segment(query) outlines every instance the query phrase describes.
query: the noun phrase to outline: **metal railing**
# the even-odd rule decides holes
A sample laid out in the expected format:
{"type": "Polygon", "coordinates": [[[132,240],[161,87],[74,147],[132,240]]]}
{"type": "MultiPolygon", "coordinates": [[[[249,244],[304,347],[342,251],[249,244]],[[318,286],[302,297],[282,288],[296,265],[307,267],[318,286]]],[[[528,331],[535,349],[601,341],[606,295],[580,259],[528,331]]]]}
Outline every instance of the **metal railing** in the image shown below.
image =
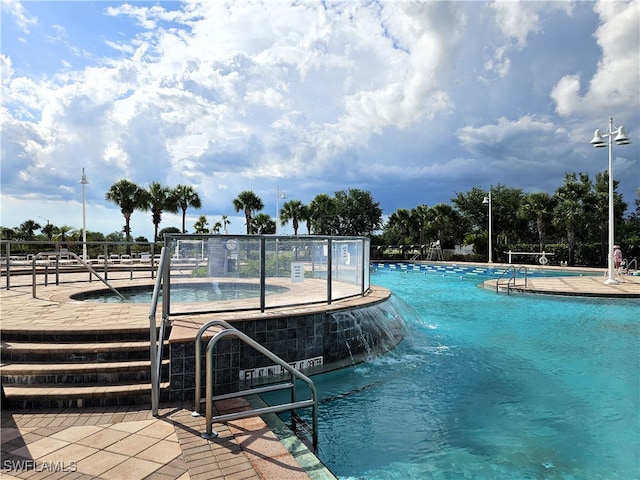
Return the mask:
{"type": "MultiPolygon", "coordinates": [[[[314,453],[317,452],[318,440],[318,410],[317,390],[312,380],[291,366],[285,361],[245,334],[232,327],[218,332],[209,340],[206,351],[206,386],[205,393],[206,413],[206,431],[201,436],[207,439],[214,439],[218,434],[213,429],[213,423],[221,423],[244,418],[254,417],[270,413],[278,413],[291,411],[292,429],[296,431],[295,424],[297,420],[296,409],[312,407],[312,446],[314,453]],[[246,389],[231,393],[213,396],[213,354],[215,347],[220,340],[227,337],[236,338],[253,348],[282,368],[290,375],[286,383],[271,384],[266,386],[246,389]],[[286,389],[291,391],[291,401],[287,403],[215,416],[213,414],[213,402],[222,400],[286,389]],[[310,389],[311,399],[297,400],[296,391],[296,379],[304,382],[310,389]]],[[[196,392],[197,408],[192,415],[196,416],[200,415],[199,408],[201,403],[200,392],[196,392]]],[[[201,360],[196,357],[196,366],[201,360]]]]}
{"type": "MultiPolygon", "coordinates": [[[[59,284],[59,259],[61,255],[73,257],[80,265],[84,266],[90,273],[94,275],[100,280],[113,292],[122,299],[124,298],[114,287],[109,284],[107,280],[103,278],[87,263],[74,253],[66,251],[63,252],[59,251],[53,252],[40,252],[33,256],[32,261],[32,294],[33,298],[36,298],[36,278],[37,272],[36,268],[38,259],[45,256],[48,258],[52,256],[56,258],[55,266],[56,270],[56,284],[59,284]]],[[[48,264],[45,268],[45,285],[48,283],[48,264]]]]}
{"type": "Polygon", "coordinates": [[[157,306],[160,293],[164,286],[168,286],[169,266],[170,265],[169,250],[164,247],[161,252],[160,260],[149,311],[150,335],[151,384],[152,392],[152,415],[158,416],[160,382],[165,330],[169,315],[169,296],[166,290],[163,295],[163,313],[159,333],[157,328],[156,317],[157,306]]]}
{"type": "Polygon", "coordinates": [[[508,277],[506,285],[507,294],[509,294],[510,288],[518,286],[516,284],[517,276],[522,272],[524,272],[524,285],[525,289],[527,285],[527,278],[528,274],[526,266],[520,266],[517,268],[511,264],[500,276],[496,282],[496,292],[499,292],[501,284],[501,280],[505,277],[508,277]],[[509,277],[509,272],[512,272],[509,277]],[[513,282],[513,285],[510,284],[513,282]]]}

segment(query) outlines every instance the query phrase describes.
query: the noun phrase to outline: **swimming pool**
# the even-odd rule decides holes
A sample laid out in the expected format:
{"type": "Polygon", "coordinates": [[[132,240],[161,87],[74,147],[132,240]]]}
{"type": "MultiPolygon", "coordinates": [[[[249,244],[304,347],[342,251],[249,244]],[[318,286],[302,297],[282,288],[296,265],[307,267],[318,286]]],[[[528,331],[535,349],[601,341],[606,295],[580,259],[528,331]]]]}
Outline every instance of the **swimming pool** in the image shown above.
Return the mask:
{"type": "MultiPolygon", "coordinates": [[[[206,282],[206,283],[171,284],[171,302],[178,303],[189,303],[256,298],[260,297],[260,285],[247,283],[206,282]]],[[[125,300],[123,300],[110,290],[104,289],[76,294],[70,297],[75,300],[105,303],[120,303],[124,302],[137,303],[151,303],[153,288],[152,284],[144,286],[119,288],[118,290],[125,300]]],[[[272,285],[265,285],[265,292],[267,296],[288,291],[287,287],[272,285]]]]}
{"type": "Polygon", "coordinates": [[[363,364],[314,377],[321,401],[319,412],[319,457],[340,479],[624,479],[637,478],[640,470],[640,380],[637,369],[640,362],[640,326],[637,300],[600,300],[499,294],[476,286],[488,276],[444,275],[434,272],[380,269],[372,274],[372,283],[391,289],[400,302],[406,302],[416,313],[408,318],[409,336],[393,351],[363,364]]]}

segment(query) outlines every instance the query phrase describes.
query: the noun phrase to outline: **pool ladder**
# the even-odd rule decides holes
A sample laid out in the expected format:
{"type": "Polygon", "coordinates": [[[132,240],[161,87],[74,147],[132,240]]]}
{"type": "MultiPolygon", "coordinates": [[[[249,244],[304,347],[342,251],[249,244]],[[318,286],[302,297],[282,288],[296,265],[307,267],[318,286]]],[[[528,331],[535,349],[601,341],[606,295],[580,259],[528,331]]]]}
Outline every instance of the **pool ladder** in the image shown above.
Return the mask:
{"type": "Polygon", "coordinates": [[[195,343],[195,408],[191,416],[200,416],[200,409],[203,401],[206,405],[206,431],[201,436],[206,439],[216,438],[218,434],[213,429],[212,424],[259,416],[264,414],[291,411],[292,431],[297,432],[301,431],[310,436],[313,451],[317,454],[318,438],[318,414],[317,410],[318,404],[316,388],[312,380],[291,366],[285,361],[245,334],[241,332],[223,320],[213,320],[201,326],[196,336],[195,343]],[[227,337],[236,338],[253,348],[282,368],[289,374],[289,380],[284,383],[278,383],[256,388],[251,388],[221,395],[213,396],[213,353],[218,342],[227,337]],[[286,389],[291,391],[291,401],[287,403],[216,416],[213,415],[213,402],[228,399],[286,389]],[[201,400],[202,340],[203,334],[212,327],[222,327],[208,342],[206,350],[206,397],[201,400]],[[296,379],[304,382],[309,388],[312,399],[296,400],[296,379]],[[296,414],[296,408],[307,408],[312,407],[312,428],[296,414]]]}
{"type": "Polygon", "coordinates": [[[496,292],[499,292],[501,286],[506,286],[506,291],[508,295],[510,293],[510,289],[518,286],[516,282],[520,273],[524,273],[524,284],[519,286],[527,287],[527,277],[528,275],[526,266],[520,266],[517,268],[514,266],[510,266],[501,274],[496,283],[496,292]],[[501,282],[506,276],[506,283],[501,284],[501,282]]]}

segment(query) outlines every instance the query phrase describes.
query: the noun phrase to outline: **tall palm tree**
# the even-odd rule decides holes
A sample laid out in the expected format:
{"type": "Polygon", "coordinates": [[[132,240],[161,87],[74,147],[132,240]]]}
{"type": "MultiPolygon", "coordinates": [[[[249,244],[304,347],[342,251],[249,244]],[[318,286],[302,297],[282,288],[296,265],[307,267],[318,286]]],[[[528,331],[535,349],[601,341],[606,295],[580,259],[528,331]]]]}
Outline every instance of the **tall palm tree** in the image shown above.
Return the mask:
{"type": "Polygon", "coordinates": [[[263,209],[264,205],[261,199],[252,191],[243,191],[232,201],[235,212],[243,211],[245,215],[247,234],[253,233],[252,217],[254,213],[263,209]]]}
{"type": "Polygon", "coordinates": [[[152,214],[152,221],[154,225],[154,241],[158,242],[158,231],[163,211],[167,211],[173,213],[177,212],[178,206],[175,198],[170,187],[162,186],[159,182],[155,181],[150,184],[150,185],[147,191],[148,195],[148,206],[152,214]]]}
{"type": "Polygon", "coordinates": [[[544,251],[546,243],[547,232],[547,228],[550,222],[553,212],[556,203],[554,197],[545,192],[535,192],[525,196],[518,212],[519,215],[529,221],[535,221],[538,234],[540,252],[544,251]]]}
{"type": "Polygon", "coordinates": [[[282,226],[286,225],[287,222],[291,220],[294,231],[294,235],[298,235],[299,222],[302,218],[303,212],[302,206],[303,208],[302,202],[298,200],[291,200],[284,203],[279,213],[279,219],[282,226]]]}
{"type": "Polygon", "coordinates": [[[186,233],[185,223],[186,215],[186,211],[188,207],[201,208],[202,204],[201,200],[198,194],[192,186],[179,184],[173,190],[172,195],[177,205],[182,211],[182,233],[186,233]]]}
{"type": "Polygon", "coordinates": [[[564,227],[567,233],[568,251],[568,266],[575,266],[575,254],[576,236],[579,230],[587,223],[590,214],[589,207],[592,184],[588,174],[579,174],[580,178],[574,173],[565,173],[564,184],[557,189],[555,193],[557,201],[554,211],[554,216],[553,223],[558,227],[564,227]]]}
{"type": "MultiPolygon", "coordinates": [[[[141,210],[146,211],[148,203],[148,193],[136,184],[126,179],[123,179],[110,186],[105,195],[105,199],[118,205],[125,220],[124,232],[126,236],[126,241],[131,243],[131,233],[130,222],[131,216],[135,210],[141,210]]],[[[130,250],[129,244],[126,251],[130,250]]]]}
{"type": "Polygon", "coordinates": [[[311,211],[308,205],[303,204],[301,207],[301,211],[300,220],[304,221],[306,224],[307,230],[307,234],[311,236],[311,228],[312,224],[311,211]]]}
{"type": "Polygon", "coordinates": [[[228,232],[227,226],[231,223],[227,215],[223,215],[222,218],[222,223],[224,231],[224,234],[227,234],[228,232]]]}

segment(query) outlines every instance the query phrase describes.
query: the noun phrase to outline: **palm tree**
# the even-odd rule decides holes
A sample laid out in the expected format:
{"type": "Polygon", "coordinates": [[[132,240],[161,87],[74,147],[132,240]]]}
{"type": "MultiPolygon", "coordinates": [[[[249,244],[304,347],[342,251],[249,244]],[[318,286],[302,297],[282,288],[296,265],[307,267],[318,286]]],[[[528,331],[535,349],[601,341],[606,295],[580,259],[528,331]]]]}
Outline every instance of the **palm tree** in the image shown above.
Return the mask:
{"type": "Polygon", "coordinates": [[[58,227],[48,222],[46,226],[41,228],[41,232],[47,236],[48,240],[52,240],[54,235],[56,235],[59,231],[58,227]]]}
{"type": "Polygon", "coordinates": [[[67,240],[67,236],[73,232],[74,228],[68,225],[64,225],[58,228],[58,233],[62,242],[64,242],[67,240]]]}
{"type": "Polygon", "coordinates": [[[258,213],[251,221],[251,229],[252,233],[263,234],[275,234],[276,228],[276,223],[268,214],[264,213],[258,213]]]}
{"type": "Polygon", "coordinates": [[[292,224],[294,231],[294,235],[297,235],[299,224],[299,220],[302,219],[303,212],[302,208],[303,206],[301,201],[297,200],[291,200],[284,203],[279,213],[279,217],[282,227],[290,220],[292,224]]]}
{"type": "Polygon", "coordinates": [[[222,223],[221,221],[217,221],[212,227],[211,229],[212,233],[217,234],[219,234],[221,229],[222,229],[222,223]]]}
{"type": "Polygon", "coordinates": [[[307,234],[311,236],[311,228],[312,222],[311,215],[311,211],[308,205],[307,205],[302,204],[301,209],[300,220],[304,221],[306,224],[307,230],[307,234]]]}
{"type": "Polygon", "coordinates": [[[525,196],[518,212],[519,215],[529,221],[535,221],[538,234],[540,252],[544,251],[546,243],[547,230],[555,205],[555,198],[545,192],[536,192],[525,196]]]}
{"type": "Polygon", "coordinates": [[[564,184],[557,189],[555,193],[557,204],[554,210],[554,217],[553,221],[554,225],[565,228],[567,233],[568,251],[568,266],[575,266],[575,255],[576,235],[579,230],[588,222],[590,195],[592,184],[588,174],[579,173],[580,181],[575,173],[565,173],[564,184]]]}
{"type": "Polygon", "coordinates": [[[35,234],[35,230],[39,230],[43,227],[33,220],[28,219],[19,226],[20,235],[22,236],[24,240],[32,240],[35,234]]]}
{"type": "Polygon", "coordinates": [[[158,242],[158,231],[161,220],[162,212],[165,210],[172,213],[177,212],[178,208],[175,198],[172,194],[172,190],[168,187],[162,186],[159,182],[155,181],[150,184],[148,191],[148,206],[152,213],[152,221],[154,225],[154,241],[158,242]]]}
{"type": "Polygon", "coordinates": [[[243,191],[232,201],[235,212],[243,211],[245,215],[247,234],[253,233],[252,218],[254,213],[264,208],[264,205],[261,199],[252,191],[243,191]]]}
{"type": "Polygon", "coordinates": [[[208,233],[208,221],[206,217],[206,215],[200,215],[200,216],[193,226],[195,231],[195,233],[208,233]]]}
{"type": "Polygon", "coordinates": [[[222,222],[224,230],[224,234],[226,234],[228,233],[227,226],[231,223],[227,215],[223,215],[222,218],[222,222]]]}
{"type": "Polygon", "coordinates": [[[182,211],[182,233],[186,233],[185,222],[187,207],[201,208],[202,204],[201,200],[199,196],[192,186],[179,184],[173,189],[172,196],[177,205],[182,211]]]}
{"type": "MultiPolygon", "coordinates": [[[[105,196],[105,199],[118,205],[120,208],[125,220],[124,231],[127,243],[131,241],[131,233],[130,222],[131,216],[135,210],[146,210],[148,203],[148,196],[147,191],[127,179],[123,179],[111,185],[105,196]]],[[[128,244],[127,251],[130,252],[130,247],[128,244]]]]}

